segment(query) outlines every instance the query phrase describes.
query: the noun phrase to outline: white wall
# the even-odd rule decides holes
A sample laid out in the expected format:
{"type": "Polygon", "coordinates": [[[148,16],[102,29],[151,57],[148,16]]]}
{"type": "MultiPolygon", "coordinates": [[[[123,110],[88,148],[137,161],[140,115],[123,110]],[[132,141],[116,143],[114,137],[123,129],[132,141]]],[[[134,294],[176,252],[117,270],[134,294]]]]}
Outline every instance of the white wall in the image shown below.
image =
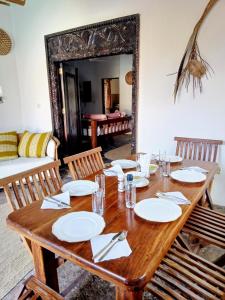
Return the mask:
{"type": "MultiPolygon", "coordinates": [[[[173,103],[173,88],[175,77],[166,75],[176,71],[178,67],[189,37],[197,20],[209,0],[128,0],[124,1],[118,0],[107,1],[103,0],[88,0],[84,1],[72,0],[29,0],[24,8],[14,7],[13,12],[14,29],[17,51],[17,63],[20,74],[19,78],[23,115],[23,127],[46,129],[51,127],[51,120],[44,43],[43,35],[83,25],[101,21],[139,12],[141,16],[140,37],[140,78],[138,112],[138,150],[147,151],[161,148],[173,152],[174,148],[173,136],[177,135],[197,137],[217,138],[225,140],[225,123],[224,119],[225,111],[225,61],[224,57],[225,49],[225,42],[223,36],[225,25],[225,1],[219,1],[207,19],[201,31],[199,38],[199,43],[202,55],[213,67],[215,74],[208,80],[203,81],[204,89],[202,94],[197,94],[194,100],[191,92],[187,93],[183,90],[176,104],[173,103]]],[[[225,172],[224,168],[225,160],[225,150],[223,145],[219,159],[223,171],[217,181],[215,196],[216,202],[225,204],[225,172]]]]}
{"type": "Polygon", "coordinates": [[[15,52],[14,37],[12,31],[11,20],[9,11],[9,7],[1,5],[0,10],[0,28],[4,30],[11,38],[13,44],[11,52],[7,55],[0,55],[0,85],[3,90],[3,97],[4,103],[0,105],[0,131],[16,130],[20,131],[22,125],[21,114],[21,110],[19,90],[18,85],[16,65],[15,56],[15,52]]]}
{"type": "Polygon", "coordinates": [[[101,58],[99,60],[95,60],[89,61],[90,60],[75,61],[73,65],[78,68],[79,72],[79,77],[80,81],[92,81],[92,102],[82,103],[82,113],[102,113],[102,78],[119,78],[120,84],[119,83],[120,95],[119,102],[121,111],[125,111],[127,114],[131,114],[132,108],[132,86],[128,85],[125,81],[125,76],[128,71],[132,69],[132,63],[133,55],[117,55],[101,58]]]}

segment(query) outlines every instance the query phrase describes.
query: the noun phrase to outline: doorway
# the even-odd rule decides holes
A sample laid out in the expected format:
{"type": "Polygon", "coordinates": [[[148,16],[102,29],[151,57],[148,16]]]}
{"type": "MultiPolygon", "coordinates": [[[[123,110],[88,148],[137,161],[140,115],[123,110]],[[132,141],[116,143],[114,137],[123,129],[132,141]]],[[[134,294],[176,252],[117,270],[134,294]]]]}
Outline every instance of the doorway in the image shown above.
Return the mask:
{"type": "MultiPolygon", "coordinates": [[[[54,135],[59,138],[61,145],[59,153],[60,157],[64,156],[69,147],[69,139],[66,139],[64,124],[65,121],[70,122],[70,120],[64,116],[63,96],[61,92],[61,78],[59,72],[59,68],[60,64],[72,60],[92,59],[102,57],[106,57],[112,55],[129,54],[133,54],[132,71],[133,76],[132,81],[132,123],[133,121],[131,142],[132,150],[136,151],[136,124],[138,92],[139,50],[139,16],[138,14],[89,25],[52,34],[45,36],[45,40],[49,83],[51,108],[52,114],[52,122],[54,135]]],[[[72,107],[74,111],[79,111],[79,108],[72,107]]],[[[69,81],[76,80],[70,78],[69,81]]],[[[86,86],[90,85],[90,83],[86,83],[86,86]]],[[[75,89],[72,93],[76,94],[75,89]]]]}
{"type": "Polygon", "coordinates": [[[132,68],[133,54],[123,54],[92,59],[74,60],[67,62],[60,63],[60,75],[62,95],[62,102],[64,121],[64,135],[67,147],[64,151],[66,155],[74,154],[83,151],[87,150],[93,147],[90,132],[90,125],[87,133],[87,126],[88,120],[108,120],[109,122],[105,125],[98,121],[98,133],[101,127],[101,136],[97,136],[97,144],[102,147],[104,153],[127,144],[128,150],[127,157],[131,152],[131,142],[132,122],[129,121],[129,127],[126,121],[132,119],[132,85],[128,85],[126,81],[126,75],[132,68]],[[118,119],[114,123],[112,119],[118,119]],[[106,126],[109,128],[107,132],[106,126]]]}

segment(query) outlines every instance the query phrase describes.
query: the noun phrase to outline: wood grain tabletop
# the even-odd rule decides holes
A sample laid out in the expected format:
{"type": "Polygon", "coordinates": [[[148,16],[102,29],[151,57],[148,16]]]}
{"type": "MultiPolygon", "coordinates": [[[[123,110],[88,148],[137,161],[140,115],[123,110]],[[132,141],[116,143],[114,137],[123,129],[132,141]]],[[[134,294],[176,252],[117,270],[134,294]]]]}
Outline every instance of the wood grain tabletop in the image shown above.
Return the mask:
{"type": "MultiPolygon", "coordinates": [[[[137,189],[137,202],[147,198],[154,197],[157,191],[167,192],[168,191],[180,191],[191,201],[191,205],[181,205],[182,211],[182,215],[178,220],[168,223],[152,223],[144,220],[135,215],[134,210],[125,208],[125,194],[117,191],[117,177],[106,177],[106,192],[104,217],[106,226],[102,234],[109,233],[114,233],[124,230],[128,231],[127,239],[132,250],[131,256],[98,263],[93,263],[90,241],[75,243],[69,243],[58,240],[52,233],[51,229],[54,222],[60,217],[70,212],[83,211],[92,211],[91,196],[75,197],[71,197],[71,209],[47,210],[40,209],[41,203],[38,201],[19,210],[12,213],[8,216],[7,223],[10,227],[36,244],[61,256],[106,280],[113,282],[118,286],[125,287],[130,289],[141,288],[150,280],[161,261],[169,249],[197,203],[200,199],[206,189],[212,181],[218,169],[218,165],[215,163],[195,161],[184,161],[184,162],[173,165],[173,169],[178,169],[185,166],[199,166],[209,170],[206,181],[202,183],[194,184],[187,184],[175,181],[169,177],[160,177],[159,172],[150,176],[150,182],[149,186],[143,188],[137,189]]],[[[87,178],[94,181],[94,175],[87,178]]]]}

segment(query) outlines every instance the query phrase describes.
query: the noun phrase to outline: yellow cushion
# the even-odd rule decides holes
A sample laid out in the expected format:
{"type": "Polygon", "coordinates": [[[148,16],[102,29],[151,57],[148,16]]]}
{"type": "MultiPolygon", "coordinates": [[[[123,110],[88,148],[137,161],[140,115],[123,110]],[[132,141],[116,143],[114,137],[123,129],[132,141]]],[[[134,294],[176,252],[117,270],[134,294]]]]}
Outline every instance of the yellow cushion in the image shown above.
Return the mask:
{"type": "Polygon", "coordinates": [[[42,133],[31,133],[27,131],[25,131],[22,136],[20,142],[19,141],[18,152],[19,156],[26,157],[45,157],[46,155],[46,150],[48,142],[50,138],[51,134],[50,132],[42,133]]]}
{"type": "Polygon", "coordinates": [[[5,160],[14,159],[18,157],[17,146],[18,143],[17,138],[17,133],[14,131],[10,132],[6,132],[0,133],[0,160],[5,160]]]}

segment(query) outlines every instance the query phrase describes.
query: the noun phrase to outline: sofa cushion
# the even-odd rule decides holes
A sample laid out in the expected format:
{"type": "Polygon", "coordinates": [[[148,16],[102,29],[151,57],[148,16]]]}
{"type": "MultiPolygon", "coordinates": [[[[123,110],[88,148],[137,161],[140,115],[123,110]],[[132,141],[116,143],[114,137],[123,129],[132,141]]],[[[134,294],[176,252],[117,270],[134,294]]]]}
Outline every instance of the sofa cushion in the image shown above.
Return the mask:
{"type": "Polygon", "coordinates": [[[38,167],[51,162],[54,161],[53,159],[47,156],[48,157],[38,158],[30,158],[20,157],[14,160],[10,160],[0,161],[0,179],[13,175],[17,174],[21,172],[29,170],[33,168],[38,167]]]}
{"type": "Polygon", "coordinates": [[[45,157],[46,155],[46,151],[47,145],[51,135],[52,134],[48,132],[46,133],[31,133],[27,131],[26,130],[23,134],[19,144],[18,149],[19,156],[24,157],[45,157]]]}
{"type": "Polygon", "coordinates": [[[14,131],[10,132],[8,132],[0,133],[0,161],[3,160],[5,160],[14,159],[18,157],[17,146],[17,133],[14,131]]]}

